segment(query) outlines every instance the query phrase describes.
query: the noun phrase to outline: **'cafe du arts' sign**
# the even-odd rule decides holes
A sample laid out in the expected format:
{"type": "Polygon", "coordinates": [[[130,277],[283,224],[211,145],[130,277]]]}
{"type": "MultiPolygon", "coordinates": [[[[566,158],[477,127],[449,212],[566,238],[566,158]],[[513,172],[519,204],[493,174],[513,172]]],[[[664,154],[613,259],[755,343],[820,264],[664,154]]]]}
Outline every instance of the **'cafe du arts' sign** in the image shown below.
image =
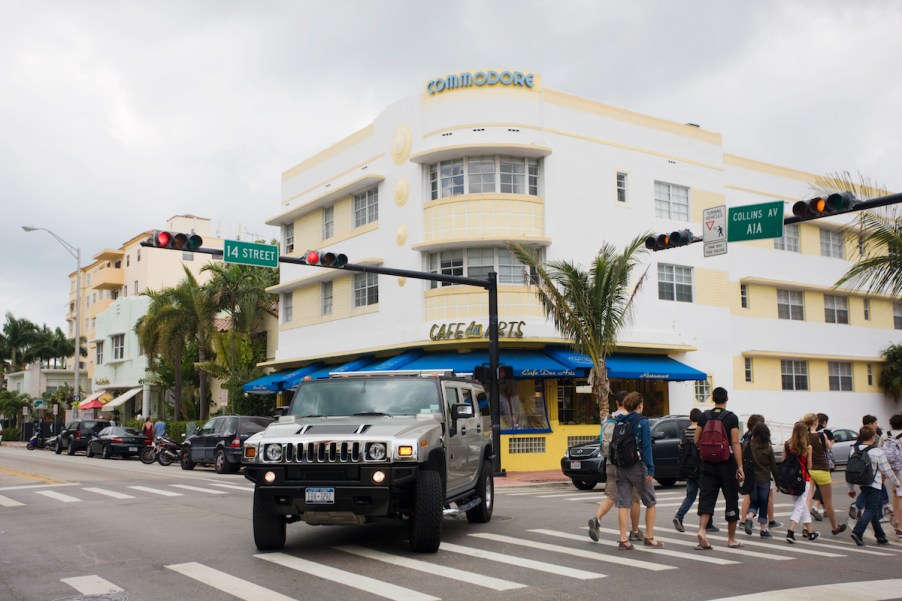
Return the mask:
{"type": "MultiPolygon", "coordinates": [[[[469,338],[476,338],[489,337],[488,326],[472,321],[468,324],[464,322],[452,323],[432,324],[429,333],[430,339],[434,341],[469,338]]],[[[519,321],[511,322],[499,321],[498,326],[498,337],[517,338],[522,338],[525,321],[519,321]]]]}

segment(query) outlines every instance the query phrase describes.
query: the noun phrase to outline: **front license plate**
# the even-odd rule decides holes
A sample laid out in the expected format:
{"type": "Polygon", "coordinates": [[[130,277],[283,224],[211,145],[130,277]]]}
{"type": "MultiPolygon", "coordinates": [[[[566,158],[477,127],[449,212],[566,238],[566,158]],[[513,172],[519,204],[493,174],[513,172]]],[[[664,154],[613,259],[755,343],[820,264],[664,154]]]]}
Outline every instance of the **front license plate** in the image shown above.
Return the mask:
{"type": "Polygon", "coordinates": [[[571,460],[571,464],[570,465],[572,470],[577,470],[581,469],[581,461],[577,460],[571,460]]]}
{"type": "Polygon", "coordinates": [[[138,450],[139,449],[135,446],[131,446],[133,447],[129,447],[129,452],[137,452],[138,450]]]}
{"type": "Polygon", "coordinates": [[[334,504],[335,496],[335,492],[333,487],[312,487],[305,490],[305,502],[308,504],[334,504]]]}

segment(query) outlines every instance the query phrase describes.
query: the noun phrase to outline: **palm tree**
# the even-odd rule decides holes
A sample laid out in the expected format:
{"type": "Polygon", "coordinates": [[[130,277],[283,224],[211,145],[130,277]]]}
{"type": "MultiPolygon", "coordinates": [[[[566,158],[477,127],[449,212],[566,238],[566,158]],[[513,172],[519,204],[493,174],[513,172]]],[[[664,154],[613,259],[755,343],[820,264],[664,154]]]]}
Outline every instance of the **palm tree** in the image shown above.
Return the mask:
{"type": "Polygon", "coordinates": [[[879,379],[879,384],[886,394],[890,396],[898,402],[899,398],[902,397],[902,345],[898,344],[892,344],[881,352],[886,360],[886,364],[882,370],[879,379]]]}
{"type": "Polygon", "coordinates": [[[25,318],[19,319],[15,318],[11,312],[6,312],[6,322],[3,327],[3,333],[9,355],[10,367],[13,371],[19,371],[24,367],[27,351],[27,349],[37,341],[39,336],[39,329],[34,323],[25,318]]]}
{"type": "Polygon", "coordinates": [[[607,415],[610,390],[605,361],[615,348],[618,334],[630,320],[634,299],[645,278],[647,269],[632,286],[631,279],[648,234],[642,234],[634,239],[620,252],[611,244],[604,244],[588,269],[584,271],[579,265],[566,261],[541,262],[533,250],[518,243],[509,243],[508,247],[517,259],[534,273],[533,282],[536,286],[536,294],[548,316],[565,339],[570,340],[574,350],[589,355],[593,364],[589,377],[593,395],[600,406],[602,422],[607,415]]]}

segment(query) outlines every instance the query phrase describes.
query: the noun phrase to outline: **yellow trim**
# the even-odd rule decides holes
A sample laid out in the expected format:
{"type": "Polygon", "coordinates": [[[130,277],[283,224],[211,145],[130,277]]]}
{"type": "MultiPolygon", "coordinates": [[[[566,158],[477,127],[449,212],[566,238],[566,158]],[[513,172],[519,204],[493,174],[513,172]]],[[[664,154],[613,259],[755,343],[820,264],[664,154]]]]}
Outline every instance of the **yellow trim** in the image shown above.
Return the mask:
{"type": "MultiPolygon", "coordinates": [[[[724,188],[738,191],[763,196],[773,201],[782,200],[792,203],[802,199],[801,197],[791,197],[774,193],[725,184],[724,188]]],[[[791,214],[791,205],[788,210],[791,214]]],[[[790,217],[788,213],[785,217],[790,217]]]]}
{"type": "MultiPolygon", "coordinates": [[[[323,202],[323,199],[339,195],[368,180],[373,180],[375,185],[385,180],[385,176],[377,173],[364,173],[359,177],[332,190],[326,190],[319,195],[301,204],[294,206],[266,222],[268,225],[272,221],[286,216],[295,211],[323,202]]],[[[359,170],[363,167],[379,159],[385,155],[377,155],[319,183],[301,192],[281,201],[283,205],[287,205],[294,200],[313,191],[321,189],[344,176],[359,170]]]]}
{"type": "Polygon", "coordinates": [[[421,164],[428,164],[439,161],[481,155],[488,153],[493,154],[515,153],[517,157],[534,158],[541,158],[549,156],[552,152],[551,147],[535,144],[509,143],[499,142],[497,143],[476,143],[442,146],[420,152],[410,156],[410,162],[421,164]]]}
{"type": "MultiPolygon", "coordinates": [[[[878,363],[885,363],[884,357],[868,357],[856,356],[834,355],[822,355],[810,353],[798,353],[774,351],[750,350],[742,352],[741,357],[755,357],[785,359],[801,359],[817,361],[832,361],[855,362],[878,363]]],[[[754,377],[754,367],[753,369],[753,379],[754,377]]]]}
{"type": "Polygon", "coordinates": [[[370,124],[363,128],[330,146],[309,158],[283,172],[281,181],[285,182],[293,177],[354,146],[371,137],[374,132],[374,125],[370,124]]]}
{"type": "Polygon", "coordinates": [[[516,123],[473,123],[471,124],[461,124],[437,129],[424,133],[422,137],[426,138],[450,131],[479,128],[493,127],[524,129],[528,129],[538,131],[542,130],[541,126],[516,123]]]}
{"type": "Polygon", "coordinates": [[[840,288],[810,284],[803,284],[792,282],[767,279],[749,276],[739,278],[739,283],[744,284],[784,289],[818,292],[840,296],[869,298],[873,300],[886,300],[895,301],[895,296],[884,294],[874,294],[861,290],[846,288],[840,288]]]}
{"type": "Polygon", "coordinates": [[[752,170],[780,177],[802,181],[808,183],[812,183],[819,176],[815,174],[760,161],[726,153],[724,153],[723,157],[725,165],[752,170]]]}

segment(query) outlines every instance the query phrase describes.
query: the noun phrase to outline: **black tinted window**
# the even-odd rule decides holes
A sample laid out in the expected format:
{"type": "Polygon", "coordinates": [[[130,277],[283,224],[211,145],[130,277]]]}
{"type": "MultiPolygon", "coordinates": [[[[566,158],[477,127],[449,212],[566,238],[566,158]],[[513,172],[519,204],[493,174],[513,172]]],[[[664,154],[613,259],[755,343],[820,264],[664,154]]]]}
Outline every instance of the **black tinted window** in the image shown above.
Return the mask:
{"type": "Polygon", "coordinates": [[[244,435],[245,434],[250,435],[264,430],[272,420],[260,417],[262,418],[242,418],[239,423],[239,430],[238,434],[244,435]]]}
{"type": "Polygon", "coordinates": [[[677,421],[673,420],[669,420],[665,421],[661,421],[655,424],[652,431],[659,432],[663,432],[666,439],[679,438],[679,425],[677,421]]]}

